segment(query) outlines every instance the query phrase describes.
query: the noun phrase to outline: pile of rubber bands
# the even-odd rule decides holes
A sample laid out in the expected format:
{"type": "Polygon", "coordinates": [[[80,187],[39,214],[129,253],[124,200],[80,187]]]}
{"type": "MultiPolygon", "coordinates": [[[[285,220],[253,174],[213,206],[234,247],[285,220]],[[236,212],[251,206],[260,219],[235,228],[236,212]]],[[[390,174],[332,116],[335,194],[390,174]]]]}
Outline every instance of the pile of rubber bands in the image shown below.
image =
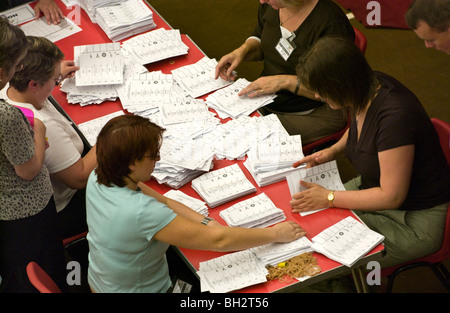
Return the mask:
{"type": "Polygon", "coordinates": [[[300,278],[306,276],[312,276],[316,275],[321,272],[321,268],[318,265],[317,260],[312,254],[312,252],[308,252],[291,258],[285,262],[280,263],[276,266],[266,266],[269,273],[267,276],[267,280],[273,280],[278,279],[282,282],[289,282],[296,278],[300,278]]]}

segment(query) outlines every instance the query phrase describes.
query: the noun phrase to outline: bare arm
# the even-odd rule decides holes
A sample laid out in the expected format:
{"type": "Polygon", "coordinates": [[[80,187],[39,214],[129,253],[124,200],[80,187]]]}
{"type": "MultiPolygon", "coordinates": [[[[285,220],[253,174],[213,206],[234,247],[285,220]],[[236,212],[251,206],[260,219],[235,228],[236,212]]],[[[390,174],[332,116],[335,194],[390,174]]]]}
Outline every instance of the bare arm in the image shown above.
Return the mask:
{"type": "MultiPolygon", "coordinates": [[[[353,191],[334,191],[335,198],[333,202],[335,207],[368,211],[384,210],[391,209],[398,209],[403,202],[405,201],[409,188],[414,158],[414,145],[407,145],[383,151],[378,154],[380,166],[380,187],[376,187],[363,190],[353,191]]],[[[300,212],[318,209],[328,206],[327,195],[329,191],[317,184],[303,182],[302,184],[309,189],[294,195],[291,204],[294,212],[300,212]]]]}
{"type": "Polygon", "coordinates": [[[73,189],[83,189],[86,187],[87,181],[91,172],[97,166],[96,151],[96,146],[94,145],[87,154],[72,165],[65,169],[55,173],[51,174],[52,177],[68,186],[73,189]]]}

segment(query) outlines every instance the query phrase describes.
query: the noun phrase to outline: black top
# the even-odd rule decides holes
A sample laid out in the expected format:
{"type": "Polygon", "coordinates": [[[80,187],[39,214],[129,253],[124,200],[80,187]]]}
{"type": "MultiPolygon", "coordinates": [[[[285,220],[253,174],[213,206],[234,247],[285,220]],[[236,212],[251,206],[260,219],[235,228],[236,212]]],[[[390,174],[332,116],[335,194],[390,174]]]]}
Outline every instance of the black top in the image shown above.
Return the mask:
{"type": "Polygon", "coordinates": [[[346,154],[353,165],[361,175],[363,189],[380,186],[380,170],[378,156],[378,152],[406,145],[415,145],[414,163],[409,191],[405,201],[399,209],[406,210],[414,210],[427,209],[446,202],[450,199],[450,173],[445,156],[440,145],[438,135],[429,117],[414,94],[399,82],[386,74],[375,72],[381,85],[379,92],[369,108],[361,132],[359,141],[357,141],[357,130],[355,118],[353,116],[346,146],[346,154]]]}
{"type": "MultiPolygon", "coordinates": [[[[279,11],[274,9],[269,4],[260,4],[258,12],[258,22],[252,35],[261,39],[261,48],[264,60],[264,67],[261,76],[278,75],[296,75],[296,69],[300,57],[320,38],[326,36],[342,36],[354,42],[355,36],[354,31],[347,17],[338,5],[330,0],[319,0],[317,4],[309,15],[296,31],[294,31],[296,37],[293,41],[296,47],[286,62],[275,49],[282,35],[280,28],[279,11]]],[[[284,91],[276,98],[274,103],[267,105],[271,109],[282,112],[296,112],[308,110],[322,105],[323,103],[294,95],[292,92],[284,91]]]]}

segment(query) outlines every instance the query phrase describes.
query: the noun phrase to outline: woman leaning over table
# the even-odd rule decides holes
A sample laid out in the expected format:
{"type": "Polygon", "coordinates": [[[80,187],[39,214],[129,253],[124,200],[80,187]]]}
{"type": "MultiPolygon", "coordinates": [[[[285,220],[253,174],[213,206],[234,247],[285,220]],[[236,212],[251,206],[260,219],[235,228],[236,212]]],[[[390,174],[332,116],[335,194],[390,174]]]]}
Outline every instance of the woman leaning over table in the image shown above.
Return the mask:
{"type": "Polygon", "coordinates": [[[343,37],[353,41],[355,37],[354,31],[348,19],[340,7],[331,0],[261,0],[258,12],[258,22],[251,36],[238,48],[221,58],[216,67],[216,77],[235,80],[233,72],[243,61],[263,61],[263,70],[260,77],[240,92],[241,96],[247,95],[251,97],[265,94],[276,93],[277,95],[273,102],[260,109],[259,112],[264,115],[273,113],[277,115],[286,130],[292,135],[301,135],[303,145],[334,133],[343,128],[347,121],[347,115],[343,112],[331,109],[324,103],[314,98],[314,94],[298,83],[295,70],[299,59],[313,43],[325,35],[334,35],[343,37]]]}
{"type": "MultiPolygon", "coordinates": [[[[65,281],[65,268],[62,241],[56,221],[56,212],[48,170],[43,163],[46,145],[45,136],[46,128],[40,120],[34,119],[33,129],[24,114],[17,108],[0,99],[0,275],[1,279],[0,292],[37,292],[27,279],[26,268],[29,261],[36,261],[47,271],[64,291],[65,281]]],[[[7,18],[0,16],[0,89],[3,89],[16,70],[21,70],[21,61],[27,52],[27,39],[20,28],[10,25],[7,18]]]]}
{"type": "Polygon", "coordinates": [[[299,225],[293,222],[281,223],[269,228],[261,229],[251,229],[222,226],[178,202],[163,196],[143,183],[150,180],[152,172],[159,157],[163,129],[143,117],[131,115],[123,115],[110,120],[100,132],[97,142],[97,151],[98,167],[92,172],[87,184],[87,211],[89,254],[88,282],[93,292],[166,292],[171,284],[165,253],[169,245],[192,249],[222,251],[228,251],[244,249],[273,242],[288,242],[298,238],[305,234],[299,225]]]}
{"type": "Polygon", "coordinates": [[[361,175],[345,184],[346,190],[333,192],[313,183],[301,182],[308,189],[294,195],[291,204],[293,212],[309,211],[329,206],[355,210],[356,214],[372,229],[384,235],[386,252],[380,262],[382,267],[388,267],[430,254],[441,247],[444,231],[444,225],[450,198],[450,172],[436,132],[427,114],[414,94],[399,82],[386,74],[373,71],[359,50],[350,42],[337,38],[330,37],[319,40],[299,62],[298,71],[300,81],[313,91],[333,109],[348,108],[352,113],[351,127],[339,141],[329,148],[315,153],[295,163],[294,167],[306,163],[309,167],[335,159],[338,154],[345,153],[348,159],[361,175]]]}
{"type": "Polygon", "coordinates": [[[50,174],[58,217],[63,237],[66,238],[78,234],[87,230],[85,210],[85,187],[90,173],[96,165],[95,149],[88,150],[70,122],[56,109],[48,99],[56,85],[60,83],[62,79],[73,74],[79,68],[71,61],[64,61],[64,55],[58,47],[47,38],[28,36],[28,52],[22,61],[23,69],[14,75],[9,84],[0,94],[9,103],[27,108],[33,111],[36,117],[40,118],[46,127],[48,140],[50,144],[46,150],[44,162],[50,174]],[[84,154],[85,148],[88,152],[84,154]]]}

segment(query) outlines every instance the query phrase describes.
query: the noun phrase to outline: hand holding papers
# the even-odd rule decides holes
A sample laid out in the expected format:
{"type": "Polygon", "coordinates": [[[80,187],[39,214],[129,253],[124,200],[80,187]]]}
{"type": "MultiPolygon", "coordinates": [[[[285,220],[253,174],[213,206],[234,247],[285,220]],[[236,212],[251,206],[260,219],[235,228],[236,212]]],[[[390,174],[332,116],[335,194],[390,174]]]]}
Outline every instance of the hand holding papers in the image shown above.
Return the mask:
{"type": "MultiPolygon", "coordinates": [[[[334,190],[345,190],[345,189],[339,175],[339,170],[338,172],[336,161],[332,161],[309,168],[301,168],[293,172],[286,176],[286,177],[291,195],[300,192],[306,189],[298,182],[301,180],[309,182],[316,183],[322,186],[327,189],[334,190]]],[[[311,213],[318,212],[316,211],[305,212],[299,213],[302,215],[306,215],[311,213]]]]}

